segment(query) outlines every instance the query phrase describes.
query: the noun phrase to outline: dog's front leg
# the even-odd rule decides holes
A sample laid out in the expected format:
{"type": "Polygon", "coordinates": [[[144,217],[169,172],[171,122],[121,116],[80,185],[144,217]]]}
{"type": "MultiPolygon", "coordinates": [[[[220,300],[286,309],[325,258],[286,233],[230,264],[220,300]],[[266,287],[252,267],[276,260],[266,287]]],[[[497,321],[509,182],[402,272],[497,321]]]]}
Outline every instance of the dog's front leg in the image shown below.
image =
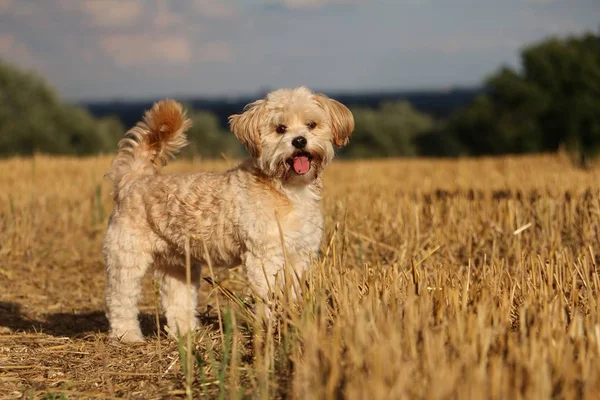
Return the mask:
{"type": "Polygon", "coordinates": [[[296,301],[301,299],[303,291],[303,279],[306,279],[311,266],[311,259],[316,261],[316,255],[308,250],[304,249],[292,251],[288,254],[289,272],[294,286],[290,289],[291,293],[290,293],[292,300],[296,301]]]}
{"type": "MultiPolygon", "coordinates": [[[[267,305],[274,296],[277,290],[281,290],[283,281],[283,274],[280,273],[284,267],[285,259],[282,249],[263,249],[260,255],[255,252],[248,252],[244,255],[243,260],[248,280],[255,295],[267,305]]],[[[270,313],[267,310],[267,317],[270,313]]]]}

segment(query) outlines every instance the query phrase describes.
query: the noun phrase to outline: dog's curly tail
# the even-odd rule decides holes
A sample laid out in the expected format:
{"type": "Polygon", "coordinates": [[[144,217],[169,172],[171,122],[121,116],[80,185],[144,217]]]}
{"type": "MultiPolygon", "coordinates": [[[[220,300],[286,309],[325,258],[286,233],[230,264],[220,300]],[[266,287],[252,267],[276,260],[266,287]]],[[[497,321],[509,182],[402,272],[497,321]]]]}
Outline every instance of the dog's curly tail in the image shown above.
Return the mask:
{"type": "Polygon", "coordinates": [[[112,181],[116,191],[124,177],[129,174],[142,175],[152,175],[158,173],[161,167],[167,164],[168,159],[172,158],[180,149],[187,145],[187,141],[185,133],[192,125],[191,120],[187,118],[181,104],[171,99],[166,99],[155,103],[152,108],[145,113],[143,120],[125,134],[124,138],[119,141],[117,154],[105,176],[112,181]]]}

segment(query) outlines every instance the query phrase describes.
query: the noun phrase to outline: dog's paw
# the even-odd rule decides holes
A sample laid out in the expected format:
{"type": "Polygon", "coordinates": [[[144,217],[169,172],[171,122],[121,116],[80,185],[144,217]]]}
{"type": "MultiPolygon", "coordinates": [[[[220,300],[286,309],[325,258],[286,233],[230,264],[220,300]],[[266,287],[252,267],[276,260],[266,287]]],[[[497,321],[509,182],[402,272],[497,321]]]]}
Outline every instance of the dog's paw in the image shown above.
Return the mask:
{"type": "Polygon", "coordinates": [[[175,340],[178,340],[189,332],[193,335],[198,332],[198,325],[197,320],[194,319],[188,331],[187,327],[181,330],[177,325],[172,324],[164,327],[168,337],[175,340]]]}
{"type": "Polygon", "coordinates": [[[123,332],[111,331],[109,335],[109,338],[117,340],[124,343],[144,343],[145,340],[141,332],[128,331],[123,332]]]}

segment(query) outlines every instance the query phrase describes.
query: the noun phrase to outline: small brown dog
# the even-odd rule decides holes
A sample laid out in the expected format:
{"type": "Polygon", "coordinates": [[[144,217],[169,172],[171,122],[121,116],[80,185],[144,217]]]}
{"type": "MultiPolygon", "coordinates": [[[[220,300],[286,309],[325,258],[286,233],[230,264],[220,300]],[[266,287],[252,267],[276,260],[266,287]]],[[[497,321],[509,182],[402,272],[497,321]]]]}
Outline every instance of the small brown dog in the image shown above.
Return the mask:
{"type": "Polygon", "coordinates": [[[137,318],[142,277],[150,267],[159,281],[162,302],[170,331],[183,334],[197,325],[196,317],[189,319],[195,310],[201,263],[211,262],[215,265],[226,266],[244,264],[249,282],[257,295],[265,300],[280,278],[274,279],[284,265],[285,259],[300,273],[310,266],[310,259],[318,252],[322,237],[323,217],[320,209],[321,173],[334,156],[334,146],[345,146],[354,128],[353,114],[342,104],[321,94],[315,94],[303,86],[295,89],[280,89],[248,105],[242,114],[230,116],[230,128],[252,157],[225,174],[203,173],[163,175],[160,170],[170,157],[187,144],[185,132],[191,125],[179,103],[169,99],[156,103],[140,123],[129,131],[119,144],[119,151],[107,173],[114,186],[115,207],[110,219],[104,243],[104,252],[107,269],[106,303],[111,336],[127,342],[144,341],[137,318]],[[185,282],[185,257],[187,244],[193,265],[191,292],[185,282]],[[285,256],[281,239],[283,233],[285,256]]]}

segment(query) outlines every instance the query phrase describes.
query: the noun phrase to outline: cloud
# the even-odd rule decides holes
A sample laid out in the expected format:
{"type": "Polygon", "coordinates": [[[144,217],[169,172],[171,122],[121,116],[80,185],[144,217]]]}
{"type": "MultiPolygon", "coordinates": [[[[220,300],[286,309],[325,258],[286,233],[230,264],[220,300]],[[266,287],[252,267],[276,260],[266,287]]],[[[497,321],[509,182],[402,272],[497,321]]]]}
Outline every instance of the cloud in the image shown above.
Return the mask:
{"type": "Polygon", "coordinates": [[[321,8],[329,2],[326,0],[283,0],[279,3],[286,8],[291,9],[310,9],[321,8]]]}
{"type": "Polygon", "coordinates": [[[563,0],[523,0],[523,2],[527,4],[538,5],[545,5],[557,3],[561,2],[563,0]]]}
{"type": "Polygon", "coordinates": [[[22,67],[29,68],[39,68],[43,63],[41,59],[33,54],[29,47],[17,40],[15,36],[11,34],[0,34],[0,56],[9,60],[13,63],[22,67]]]}
{"type": "Polygon", "coordinates": [[[583,32],[586,28],[596,31],[599,11],[593,0],[485,0],[481,3],[464,0],[453,2],[436,0],[139,0],[0,0],[0,56],[20,65],[38,70],[65,96],[72,98],[140,97],[151,94],[172,93],[200,94],[247,93],[266,85],[275,86],[302,84],[331,89],[355,89],[361,87],[412,86],[472,82],[503,63],[518,64],[518,49],[525,44],[553,35],[583,32]]]}
{"type": "Polygon", "coordinates": [[[196,12],[201,16],[208,19],[225,20],[230,19],[234,17],[238,14],[238,10],[232,5],[227,3],[222,0],[194,0],[193,3],[193,7],[196,12]]]}
{"type": "Polygon", "coordinates": [[[10,8],[13,4],[13,0],[0,0],[0,14],[10,9],[10,8]]]}
{"type": "Polygon", "coordinates": [[[150,36],[146,34],[117,34],[115,35],[106,35],[101,40],[101,46],[117,65],[123,68],[128,68],[140,66],[145,66],[146,64],[157,65],[155,64],[186,66],[191,62],[192,56],[192,47],[189,40],[185,36],[175,34],[150,36]]]}
{"type": "Polygon", "coordinates": [[[15,39],[14,36],[6,34],[2,34],[4,35],[0,35],[0,55],[9,51],[13,45],[15,39]]]}
{"type": "Polygon", "coordinates": [[[202,47],[198,55],[199,61],[204,62],[227,62],[233,60],[233,51],[228,43],[215,41],[205,43],[202,47]]]}
{"type": "Polygon", "coordinates": [[[462,37],[458,36],[445,38],[434,44],[429,45],[430,49],[447,54],[456,54],[466,52],[477,52],[489,50],[508,49],[512,49],[517,48],[519,44],[518,41],[505,37],[494,37],[474,36],[462,37]]]}
{"type": "Polygon", "coordinates": [[[267,6],[276,7],[281,7],[288,10],[297,11],[304,11],[316,10],[321,9],[328,6],[343,5],[352,5],[362,3],[365,1],[361,0],[275,0],[267,3],[267,6]]]}
{"type": "Polygon", "coordinates": [[[142,3],[138,0],[59,0],[59,4],[67,11],[72,11],[76,10],[86,15],[91,18],[93,23],[97,26],[106,27],[114,27],[130,25],[138,19],[143,10],[142,3]]]}
{"type": "Polygon", "coordinates": [[[453,55],[467,53],[492,52],[500,50],[513,50],[518,48],[520,42],[512,38],[504,36],[476,35],[455,35],[446,36],[420,37],[419,41],[415,41],[408,38],[405,40],[399,40],[394,44],[393,49],[400,52],[414,53],[415,52],[421,53],[425,52],[432,53],[438,53],[442,55],[453,55]]]}
{"type": "Polygon", "coordinates": [[[579,34],[590,31],[590,26],[581,21],[579,21],[568,15],[559,15],[548,12],[542,12],[531,10],[526,10],[519,15],[524,25],[538,37],[551,36],[557,35],[560,36],[566,35],[579,34]]]}
{"type": "Polygon", "coordinates": [[[183,15],[173,12],[166,7],[159,7],[154,16],[153,21],[153,25],[158,28],[165,28],[173,26],[180,26],[185,24],[185,19],[183,15]]]}
{"type": "Polygon", "coordinates": [[[36,9],[33,3],[18,2],[14,0],[0,0],[0,15],[6,15],[12,17],[26,17],[32,15],[36,9]]]}

